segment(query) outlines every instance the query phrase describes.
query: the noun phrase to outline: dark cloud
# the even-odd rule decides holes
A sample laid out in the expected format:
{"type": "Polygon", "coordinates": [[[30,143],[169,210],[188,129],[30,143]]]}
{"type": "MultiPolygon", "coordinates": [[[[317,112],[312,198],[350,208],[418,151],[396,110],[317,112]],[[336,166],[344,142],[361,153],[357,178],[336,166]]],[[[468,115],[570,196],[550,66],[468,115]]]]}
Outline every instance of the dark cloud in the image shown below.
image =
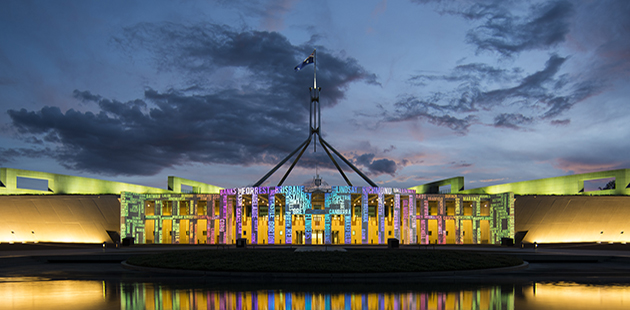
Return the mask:
{"type": "Polygon", "coordinates": [[[467,163],[464,161],[457,162],[453,161],[448,164],[452,166],[450,167],[455,169],[459,168],[466,168],[471,167],[475,164],[467,163]]]}
{"type": "Polygon", "coordinates": [[[377,175],[382,174],[389,174],[393,177],[396,171],[396,165],[395,161],[387,159],[378,159],[380,160],[375,160],[367,167],[370,172],[377,175]]]}
{"type": "Polygon", "coordinates": [[[385,122],[411,121],[421,119],[439,126],[447,127],[461,134],[465,134],[471,125],[477,123],[484,113],[500,112],[494,118],[493,126],[516,129],[524,125],[534,124],[535,120],[553,118],[572,108],[575,104],[599,92],[604,86],[597,80],[572,81],[565,75],[558,75],[567,58],[552,54],[546,62],[543,69],[523,77],[521,68],[503,69],[477,63],[457,66],[451,73],[444,75],[418,75],[410,78],[410,82],[423,84],[448,82],[455,84],[452,91],[433,93],[423,98],[417,95],[402,96],[394,105],[394,112],[384,111],[382,118],[385,122]],[[510,87],[491,89],[487,86],[498,82],[511,82],[517,85],[510,87]],[[516,114],[504,111],[516,107],[528,114],[516,114]]]}
{"type": "Polygon", "coordinates": [[[589,60],[590,70],[589,74],[595,75],[602,79],[608,80],[621,78],[626,80],[630,75],[630,2],[623,0],[611,0],[609,1],[589,1],[581,4],[573,26],[575,30],[571,32],[572,44],[579,50],[595,51],[597,57],[589,60]]]}
{"type": "Polygon", "coordinates": [[[386,158],[374,160],[375,154],[371,153],[366,153],[354,157],[355,164],[362,166],[368,169],[369,172],[374,175],[387,174],[394,176],[397,168],[396,162],[392,160],[386,158]]]}
{"type": "Polygon", "coordinates": [[[458,110],[459,106],[447,105],[442,105],[425,100],[422,100],[414,96],[407,96],[394,103],[394,109],[393,113],[384,112],[383,121],[388,122],[396,122],[418,120],[424,120],[436,125],[447,127],[459,133],[466,133],[471,125],[477,118],[471,115],[459,118],[448,114],[449,111],[454,112],[458,110]]]}
{"type": "Polygon", "coordinates": [[[569,125],[571,121],[569,120],[571,119],[566,119],[562,120],[553,120],[552,119],[551,124],[557,126],[562,126],[569,125]]]}
{"type": "MultiPolygon", "coordinates": [[[[283,36],[274,32],[236,31],[228,27],[210,24],[191,26],[171,24],[142,24],[129,28],[113,41],[131,53],[150,53],[161,71],[185,74],[189,78],[180,89],[162,91],[146,88],[143,98],[121,102],[87,91],[74,90],[73,97],[82,102],[97,106],[96,112],[83,112],[72,109],[63,112],[59,107],[47,106],[38,111],[9,110],[13,128],[25,139],[42,142],[52,148],[48,154],[67,168],[104,174],[153,175],[167,167],[189,163],[248,165],[253,164],[275,164],[301,143],[307,137],[308,89],[313,77],[304,72],[295,73],[292,68],[313,50],[309,47],[294,46],[283,36]],[[239,72],[238,78],[218,80],[211,75],[221,70],[235,70],[239,72]]],[[[365,71],[354,59],[336,57],[323,48],[318,48],[318,64],[327,64],[318,69],[322,90],[322,107],[332,106],[344,97],[344,91],[352,81],[376,82],[375,76],[365,71]]],[[[325,158],[322,154],[311,161],[307,160],[302,164],[313,165],[325,158]]]]}
{"type": "MultiPolygon", "coordinates": [[[[419,75],[413,76],[408,80],[413,84],[419,86],[424,86],[431,82],[438,81],[455,82],[460,83],[459,88],[461,89],[477,87],[483,82],[500,82],[502,83],[515,81],[519,79],[522,73],[522,69],[518,68],[506,69],[494,67],[483,63],[472,63],[470,64],[458,65],[448,75],[419,75]]],[[[462,107],[460,102],[455,101],[450,104],[460,105],[461,110],[470,110],[471,108],[462,107]]]]}
{"type": "Polygon", "coordinates": [[[513,114],[503,113],[495,117],[494,122],[494,127],[502,127],[514,129],[518,129],[521,128],[521,125],[530,125],[533,121],[533,117],[527,117],[521,114],[513,114]]]}
{"type": "Polygon", "coordinates": [[[547,61],[544,69],[523,78],[518,85],[508,88],[498,89],[487,91],[480,91],[478,97],[474,99],[474,102],[487,108],[498,105],[515,102],[519,102],[525,105],[537,105],[540,103],[545,103],[550,106],[550,110],[555,110],[556,115],[571,106],[566,106],[562,107],[561,101],[566,99],[560,96],[554,96],[557,90],[552,88],[555,84],[554,76],[556,75],[567,58],[563,58],[556,55],[551,55],[547,61]]]}
{"type": "Polygon", "coordinates": [[[0,148],[0,164],[5,164],[14,161],[15,159],[27,157],[28,158],[36,158],[43,157],[48,155],[51,149],[45,148],[13,148],[9,149],[5,148],[0,148]]]}
{"type": "Polygon", "coordinates": [[[469,2],[445,1],[433,1],[421,0],[416,2],[424,4],[431,3],[435,5],[438,12],[461,16],[469,20],[482,22],[482,24],[468,31],[467,36],[467,42],[476,46],[479,51],[486,51],[497,52],[506,57],[511,57],[523,51],[540,49],[544,50],[557,45],[565,40],[570,31],[571,19],[575,14],[574,4],[569,1],[551,1],[531,5],[527,14],[523,16],[519,10],[519,6],[523,4],[517,1],[492,0],[469,2]]]}
{"type": "Polygon", "coordinates": [[[91,94],[89,91],[84,91],[74,90],[73,93],[73,97],[82,101],[83,102],[88,102],[92,101],[96,102],[100,100],[101,98],[100,96],[91,94]]]}
{"type": "MultiPolygon", "coordinates": [[[[262,95],[273,94],[277,96],[287,96],[289,100],[308,106],[308,96],[306,92],[307,85],[312,85],[312,76],[305,72],[295,73],[292,69],[314,50],[311,46],[294,46],[286,38],[277,32],[255,31],[237,31],[227,26],[211,24],[188,26],[173,24],[148,24],[144,23],[126,29],[123,35],[114,40],[123,48],[130,49],[143,48],[151,52],[158,68],[163,71],[175,71],[185,73],[192,85],[205,85],[212,90],[225,87],[226,82],[212,79],[211,74],[219,69],[240,70],[239,81],[232,80],[228,81],[233,88],[247,92],[258,92],[262,95]]],[[[367,72],[353,58],[341,58],[331,54],[324,47],[319,47],[317,53],[319,84],[322,88],[321,101],[323,107],[337,104],[338,100],[344,98],[344,92],[350,82],[361,80],[365,82],[377,84],[375,75],[367,72]]]]}
{"type": "Polygon", "coordinates": [[[16,149],[10,149],[0,148],[0,164],[5,164],[12,161],[16,158],[21,156],[21,153],[16,149]]]}
{"type": "MultiPolygon", "coordinates": [[[[500,67],[496,67],[481,63],[466,64],[455,67],[449,74],[437,75],[419,74],[408,79],[414,85],[429,89],[436,84],[450,83],[452,91],[404,96],[394,104],[394,112],[385,114],[384,121],[398,121],[415,120],[420,116],[435,124],[441,124],[464,134],[472,123],[466,123],[464,118],[485,119],[483,113],[494,115],[493,126],[518,129],[534,123],[538,120],[547,120],[556,118],[580,102],[599,93],[611,84],[611,76],[624,77],[630,76],[628,51],[630,46],[630,32],[624,31],[630,23],[630,4],[626,1],[597,1],[586,3],[576,3],[564,0],[524,3],[520,1],[486,0],[471,2],[463,1],[415,0],[414,2],[432,6],[440,13],[460,16],[472,22],[474,26],[467,32],[467,42],[473,44],[480,51],[493,51],[509,58],[516,58],[522,51],[537,50],[550,50],[550,55],[542,70],[523,76],[525,70],[518,68],[500,67]],[[593,68],[588,68],[581,74],[570,75],[561,71],[570,57],[562,57],[553,52],[553,48],[566,41],[570,35],[572,39],[571,44],[582,44],[581,48],[586,49],[594,43],[601,59],[594,62],[593,68]],[[437,117],[448,116],[451,122],[438,122],[437,117]],[[513,85],[498,88],[494,85],[513,85]]],[[[560,123],[555,121],[555,125],[570,123],[568,119],[560,123]]]]}
{"type": "Polygon", "coordinates": [[[393,145],[390,145],[389,147],[383,150],[383,153],[386,153],[394,150],[397,148],[393,145]]]}
{"type": "Polygon", "coordinates": [[[513,3],[515,1],[505,0],[493,0],[469,1],[437,0],[410,0],[413,2],[424,5],[429,4],[434,5],[436,10],[441,14],[459,15],[470,20],[477,20],[485,17],[500,16],[508,13],[507,4],[513,3]]]}
{"type": "Polygon", "coordinates": [[[477,46],[478,50],[496,51],[503,55],[508,56],[528,50],[541,49],[546,49],[564,41],[570,29],[570,19],[574,13],[573,4],[567,1],[554,1],[546,3],[533,5],[528,15],[523,18],[518,17],[502,10],[496,14],[483,12],[484,24],[470,31],[467,35],[467,41],[477,46]]]}

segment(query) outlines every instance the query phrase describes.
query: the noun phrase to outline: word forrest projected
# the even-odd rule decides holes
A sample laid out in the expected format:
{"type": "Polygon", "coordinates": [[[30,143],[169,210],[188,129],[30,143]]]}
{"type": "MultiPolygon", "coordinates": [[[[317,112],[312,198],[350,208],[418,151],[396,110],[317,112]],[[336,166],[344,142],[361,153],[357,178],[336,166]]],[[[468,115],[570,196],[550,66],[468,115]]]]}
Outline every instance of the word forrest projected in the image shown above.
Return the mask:
{"type": "Polygon", "coordinates": [[[514,235],[514,197],[512,193],[489,195],[433,194],[417,194],[411,189],[375,187],[334,186],[327,192],[308,192],[304,186],[280,186],[276,187],[250,187],[221,190],[219,194],[198,194],[188,193],[166,194],[142,194],[123,192],[121,196],[121,230],[123,237],[133,237],[136,243],[234,244],[238,238],[245,238],[249,244],[294,244],[298,245],[337,244],[387,244],[387,239],[396,238],[403,244],[499,244],[502,238],[509,238],[514,235]]]}

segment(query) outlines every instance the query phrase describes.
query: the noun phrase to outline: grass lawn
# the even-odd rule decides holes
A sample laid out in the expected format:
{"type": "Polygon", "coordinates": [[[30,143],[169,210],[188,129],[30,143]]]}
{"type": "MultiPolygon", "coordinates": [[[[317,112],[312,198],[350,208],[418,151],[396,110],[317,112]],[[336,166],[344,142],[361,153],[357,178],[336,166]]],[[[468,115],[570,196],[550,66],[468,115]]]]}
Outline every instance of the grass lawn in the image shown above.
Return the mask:
{"type": "Polygon", "coordinates": [[[293,272],[316,273],[369,273],[392,272],[412,272],[466,270],[514,266],[522,263],[522,259],[503,255],[491,255],[459,251],[397,250],[350,250],[346,252],[295,252],[291,250],[233,250],[210,250],[174,251],[160,254],[133,256],[126,262],[130,264],[140,266],[179,269],[214,271],[249,272],[293,272]]]}

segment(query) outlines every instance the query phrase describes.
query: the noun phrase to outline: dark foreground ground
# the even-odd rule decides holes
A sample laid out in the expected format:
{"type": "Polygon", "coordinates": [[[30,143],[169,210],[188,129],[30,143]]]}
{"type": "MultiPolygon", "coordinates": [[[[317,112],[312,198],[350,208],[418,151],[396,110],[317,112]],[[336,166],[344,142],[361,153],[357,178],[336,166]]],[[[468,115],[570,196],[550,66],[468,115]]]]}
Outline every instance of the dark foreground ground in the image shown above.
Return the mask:
{"type": "MultiPolygon", "coordinates": [[[[135,246],[119,248],[104,248],[100,245],[25,244],[0,244],[0,281],[5,282],[15,281],[46,280],[94,280],[116,282],[155,282],[172,283],[209,282],[208,277],[193,273],[184,274],[149,271],[129,270],[122,267],[121,262],[134,255],[170,251],[198,249],[237,250],[232,247],[220,248],[209,246],[135,246]]],[[[536,249],[492,246],[402,246],[398,251],[419,251],[452,250],[513,255],[529,262],[528,268],[498,272],[479,272],[472,274],[429,274],[417,277],[416,282],[446,283],[455,281],[465,283],[520,284],[535,282],[557,282],[561,281],[600,284],[630,284],[630,245],[609,245],[586,244],[582,245],[543,245],[536,249]]],[[[272,247],[266,246],[246,249],[253,252],[260,248],[269,249],[286,249],[286,247],[272,247]]],[[[387,251],[386,247],[374,246],[366,246],[360,248],[387,251]]]]}

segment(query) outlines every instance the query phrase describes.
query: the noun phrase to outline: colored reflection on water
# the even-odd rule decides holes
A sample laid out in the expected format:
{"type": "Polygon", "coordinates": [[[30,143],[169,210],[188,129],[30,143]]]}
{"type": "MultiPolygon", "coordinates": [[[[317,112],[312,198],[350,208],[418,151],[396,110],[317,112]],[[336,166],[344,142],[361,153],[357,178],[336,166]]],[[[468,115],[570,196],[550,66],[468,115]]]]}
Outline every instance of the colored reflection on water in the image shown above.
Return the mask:
{"type": "Polygon", "coordinates": [[[34,278],[0,278],[0,309],[145,309],[149,310],[228,309],[438,309],[584,309],[630,309],[630,285],[598,285],[567,283],[535,283],[524,285],[498,285],[461,287],[455,284],[449,286],[413,288],[402,291],[398,285],[393,293],[385,290],[349,289],[345,292],[337,288],[333,290],[302,290],[298,288],[265,290],[261,289],[219,289],[198,284],[120,283],[96,281],[50,281],[34,278]]]}
{"type": "Polygon", "coordinates": [[[277,290],[263,290],[239,292],[227,291],[212,291],[181,289],[176,289],[148,284],[141,283],[124,286],[121,292],[124,299],[122,303],[122,309],[161,309],[165,310],[176,309],[184,310],[189,309],[240,309],[244,310],[253,309],[293,309],[297,310],[316,309],[346,309],[351,310],[374,309],[514,309],[514,294],[512,286],[506,291],[499,286],[469,290],[446,292],[413,292],[391,293],[328,293],[292,292],[277,290]]]}

